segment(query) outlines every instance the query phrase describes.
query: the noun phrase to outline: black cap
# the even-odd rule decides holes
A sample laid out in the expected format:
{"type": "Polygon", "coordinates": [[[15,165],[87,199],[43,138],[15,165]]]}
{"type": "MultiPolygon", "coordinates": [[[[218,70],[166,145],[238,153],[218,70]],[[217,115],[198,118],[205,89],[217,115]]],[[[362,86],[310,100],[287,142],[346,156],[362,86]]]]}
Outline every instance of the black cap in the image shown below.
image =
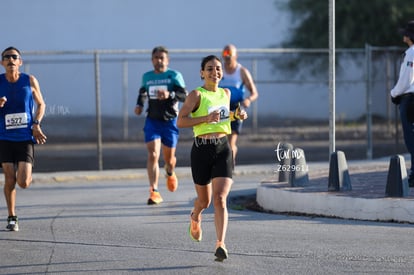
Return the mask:
{"type": "Polygon", "coordinates": [[[402,35],[406,36],[413,40],[414,38],[414,20],[410,21],[409,21],[405,27],[406,28],[403,28],[399,29],[399,33],[402,35]]]}

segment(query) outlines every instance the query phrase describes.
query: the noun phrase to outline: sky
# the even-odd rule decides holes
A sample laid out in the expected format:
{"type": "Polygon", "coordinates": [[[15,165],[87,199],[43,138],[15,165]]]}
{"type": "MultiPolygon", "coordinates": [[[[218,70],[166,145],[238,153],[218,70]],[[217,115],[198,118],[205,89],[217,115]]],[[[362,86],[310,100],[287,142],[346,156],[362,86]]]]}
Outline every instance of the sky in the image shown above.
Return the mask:
{"type": "MultiPolygon", "coordinates": [[[[0,41],[0,50],[13,45],[23,52],[24,65],[30,64],[31,58],[26,52],[112,50],[150,50],[156,46],[163,45],[170,49],[180,50],[195,49],[222,49],[227,43],[235,44],[239,49],[266,48],[279,44],[287,32],[285,28],[288,17],[285,13],[277,10],[275,1],[282,2],[288,0],[212,0],[208,1],[192,0],[13,0],[4,5],[0,18],[0,23],[5,34],[0,41]]],[[[71,114],[93,113],[94,97],[95,93],[93,78],[94,74],[90,64],[72,64],[62,63],[42,64],[31,64],[27,72],[34,74],[39,80],[43,94],[52,111],[58,108],[66,110],[71,114]],[[83,102],[76,99],[80,97],[84,98],[83,102]]],[[[104,112],[111,114],[121,114],[123,107],[119,85],[122,81],[120,74],[121,64],[102,64],[101,69],[102,103],[104,112]]],[[[135,65],[130,63],[128,85],[129,109],[133,110],[141,73],[152,68],[148,55],[148,60],[135,65]]],[[[171,67],[182,72],[185,78],[188,89],[193,89],[200,81],[198,70],[199,66],[199,57],[184,65],[172,59],[171,67]]],[[[48,109],[47,113],[55,113],[48,109]]]]}
{"type": "MultiPolygon", "coordinates": [[[[50,51],[115,50],[141,49],[150,51],[154,46],[163,45],[170,49],[220,49],[229,42],[242,49],[277,47],[289,36],[290,18],[288,13],[277,9],[275,2],[281,3],[289,0],[212,0],[208,1],[192,0],[13,0],[3,6],[0,18],[3,34],[0,40],[0,48],[4,49],[9,46],[15,46],[23,52],[50,51]]],[[[44,96],[52,110],[59,108],[66,110],[71,114],[93,113],[94,95],[93,71],[90,64],[53,64],[32,64],[29,71],[39,79],[44,96]],[[79,101],[79,96],[85,100],[79,101]]],[[[121,114],[123,109],[120,84],[122,80],[120,73],[121,64],[102,64],[101,87],[103,111],[109,114],[121,114]]],[[[299,89],[290,87],[275,87],[260,85],[258,89],[260,94],[258,104],[260,110],[266,112],[276,112],[283,115],[297,115],[299,109],[283,103],[292,101],[299,89]],[[286,100],[278,98],[279,108],[274,107],[275,96],[287,96],[286,100]]],[[[129,110],[133,110],[141,73],[152,68],[148,55],[148,62],[144,61],[139,64],[130,64],[128,86],[129,110]]],[[[199,84],[199,59],[186,65],[172,59],[172,68],[181,71],[190,90],[199,84]]],[[[326,86],[309,89],[319,91],[320,96],[312,96],[310,100],[316,100],[314,113],[315,116],[326,116],[328,108],[319,108],[321,99],[326,100],[326,86]]],[[[272,72],[265,60],[259,64],[260,79],[265,81],[273,77],[272,72]]],[[[29,64],[30,57],[23,54],[23,59],[29,64]]],[[[251,62],[246,62],[245,66],[251,69],[251,62]]]]}
{"type": "Polygon", "coordinates": [[[265,48],[281,42],[286,24],[287,17],[277,11],[274,0],[212,0],[208,1],[190,0],[37,0],[16,0],[7,2],[7,8],[3,9],[0,21],[3,28],[8,34],[0,40],[0,48],[4,48],[13,45],[24,51],[49,50],[80,50],[103,49],[150,49],[157,45],[164,45],[169,48],[180,49],[207,48],[221,48],[228,43],[232,43],[240,48],[265,48]]]}
{"type": "MultiPolygon", "coordinates": [[[[15,46],[23,52],[50,51],[115,50],[137,49],[142,50],[151,50],[154,46],[163,45],[170,49],[220,49],[228,43],[234,44],[240,49],[278,47],[290,33],[291,19],[287,11],[278,10],[275,1],[279,4],[289,0],[212,0],[208,1],[192,0],[12,0],[3,5],[0,18],[3,34],[0,40],[0,50],[10,46],[15,46]]],[[[94,95],[93,70],[91,64],[32,64],[29,71],[39,79],[44,96],[52,110],[59,108],[68,110],[70,114],[93,113],[94,95]],[[84,101],[76,100],[80,96],[84,101]]],[[[259,92],[258,109],[264,112],[274,112],[288,116],[300,115],[299,108],[290,104],[300,97],[306,102],[315,109],[309,113],[318,117],[327,117],[327,88],[325,83],[317,87],[306,88],[294,86],[274,86],[258,83],[259,92]]],[[[122,80],[120,73],[121,64],[105,64],[101,62],[102,109],[111,114],[119,114],[123,109],[120,84],[122,80]]],[[[128,85],[129,109],[133,110],[141,73],[152,68],[149,56],[147,60],[135,65],[130,62],[128,85]]],[[[172,60],[171,67],[182,72],[190,90],[200,83],[198,70],[199,58],[185,64],[172,60]]],[[[258,64],[259,78],[265,82],[275,76],[266,59],[258,64]]],[[[24,64],[29,64],[30,57],[23,54],[24,64]]],[[[251,70],[252,65],[250,61],[243,64],[251,70]]],[[[361,102],[359,109],[364,109],[361,102]]]]}

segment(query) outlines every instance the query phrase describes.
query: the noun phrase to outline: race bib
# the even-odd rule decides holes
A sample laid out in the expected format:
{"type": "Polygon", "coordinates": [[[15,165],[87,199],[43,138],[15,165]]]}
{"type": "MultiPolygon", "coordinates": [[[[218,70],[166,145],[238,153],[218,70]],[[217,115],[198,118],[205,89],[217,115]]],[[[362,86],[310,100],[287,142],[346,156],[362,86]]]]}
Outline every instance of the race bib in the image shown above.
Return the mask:
{"type": "Polygon", "coordinates": [[[168,87],[165,85],[159,85],[155,86],[150,86],[149,88],[148,95],[149,93],[149,98],[152,99],[157,99],[158,97],[158,91],[161,90],[168,90],[168,87]]]}
{"type": "Polygon", "coordinates": [[[28,124],[28,120],[27,113],[15,113],[11,114],[7,114],[5,117],[5,122],[6,130],[22,128],[26,128],[28,124]]]}
{"type": "MultiPolygon", "coordinates": [[[[229,118],[229,111],[227,107],[225,106],[213,106],[208,108],[208,114],[209,114],[217,110],[219,111],[220,117],[220,122],[223,121],[228,120],[229,118]]],[[[212,122],[212,124],[215,124],[215,122],[212,122]]]]}

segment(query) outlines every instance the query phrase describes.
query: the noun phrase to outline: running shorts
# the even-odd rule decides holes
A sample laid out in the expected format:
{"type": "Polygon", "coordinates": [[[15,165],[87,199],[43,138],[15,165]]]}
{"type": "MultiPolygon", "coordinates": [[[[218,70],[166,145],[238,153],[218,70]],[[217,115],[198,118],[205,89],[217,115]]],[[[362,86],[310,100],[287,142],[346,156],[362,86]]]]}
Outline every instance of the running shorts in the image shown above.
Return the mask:
{"type": "Polygon", "coordinates": [[[0,140],[0,163],[11,163],[26,162],[34,164],[34,145],[32,141],[24,141],[18,142],[14,141],[0,140]]]}
{"type": "Polygon", "coordinates": [[[232,151],[228,142],[227,136],[221,138],[211,139],[200,138],[196,137],[191,150],[191,168],[193,180],[195,184],[206,185],[210,183],[213,178],[222,177],[232,178],[232,170],[233,164],[232,151]]]}
{"type": "Polygon", "coordinates": [[[153,141],[157,139],[161,139],[162,144],[168,147],[172,148],[176,148],[178,142],[179,132],[178,128],[176,125],[176,118],[171,120],[167,121],[158,120],[147,117],[145,123],[143,130],[144,130],[145,140],[146,143],[153,141]]]}
{"type": "Polygon", "coordinates": [[[233,120],[235,121],[231,121],[231,128],[232,132],[234,132],[238,135],[242,134],[241,133],[243,121],[241,120],[233,120]]]}

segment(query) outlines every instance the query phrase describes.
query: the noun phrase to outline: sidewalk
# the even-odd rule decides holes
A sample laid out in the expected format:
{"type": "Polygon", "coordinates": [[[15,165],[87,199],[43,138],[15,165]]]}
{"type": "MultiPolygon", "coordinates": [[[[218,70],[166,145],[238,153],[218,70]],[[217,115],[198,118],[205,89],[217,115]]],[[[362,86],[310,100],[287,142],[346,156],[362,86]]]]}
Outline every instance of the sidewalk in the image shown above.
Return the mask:
{"type": "MultiPolygon", "coordinates": [[[[270,180],[265,181],[261,183],[257,190],[257,203],[267,211],[282,213],[300,213],[310,215],[334,217],[349,219],[394,222],[414,222],[414,193],[411,189],[407,197],[386,197],[386,188],[389,165],[389,158],[382,159],[366,161],[354,161],[348,162],[348,170],[350,175],[352,190],[348,191],[333,192],[328,190],[329,163],[313,163],[309,164],[309,183],[303,187],[291,187],[285,182],[280,183],[270,180]]],[[[407,163],[407,157],[404,162],[407,163]]]]}
{"type": "MultiPolygon", "coordinates": [[[[328,192],[329,163],[322,162],[308,163],[309,169],[309,184],[303,187],[291,187],[285,182],[278,182],[278,176],[276,172],[276,164],[236,166],[235,176],[251,175],[256,174],[265,179],[257,182],[256,201],[265,211],[279,213],[295,213],[351,219],[379,221],[410,222],[414,224],[414,193],[410,190],[408,197],[398,198],[386,197],[385,192],[390,158],[385,158],[376,160],[348,161],[348,169],[351,179],[352,191],[328,192]]],[[[147,179],[146,169],[125,169],[123,170],[88,171],[45,173],[34,173],[32,182],[53,183],[59,183],[82,180],[90,180],[147,179]]],[[[179,177],[191,177],[190,167],[177,167],[176,172],[179,177]]],[[[405,157],[406,165],[409,168],[407,157],[405,157]]]]}

